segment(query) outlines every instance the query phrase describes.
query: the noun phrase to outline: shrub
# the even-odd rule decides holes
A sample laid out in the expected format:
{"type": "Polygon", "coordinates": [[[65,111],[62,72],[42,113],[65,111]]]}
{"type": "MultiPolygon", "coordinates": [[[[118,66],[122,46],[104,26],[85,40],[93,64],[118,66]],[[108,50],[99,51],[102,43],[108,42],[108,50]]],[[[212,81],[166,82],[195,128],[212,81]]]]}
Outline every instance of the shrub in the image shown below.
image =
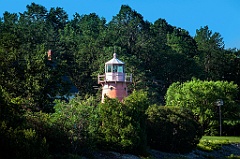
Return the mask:
{"type": "Polygon", "coordinates": [[[215,135],[215,128],[219,118],[219,112],[216,103],[217,99],[222,99],[225,105],[221,107],[222,113],[222,119],[226,119],[231,120],[239,119],[240,110],[238,105],[236,101],[238,92],[238,86],[232,82],[222,81],[204,81],[193,79],[193,80],[182,83],[177,82],[172,84],[168,89],[165,97],[167,106],[176,106],[185,108],[191,110],[198,119],[198,121],[201,125],[203,130],[202,131],[210,135],[215,135]]]}
{"type": "Polygon", "coordinates": [[[8,127],[5,122],[1,122],[0,129],[0,134],[1,138],[0,143],[1,141],[0,148],[0,156],[4,158],[10,158],[27,159],[34,158],[39,159],[37,158],[42,159],[49,158],[48,147],[47,142],[46,144],[46,139],[44,138],[39,137],[35,130],[31,129],[22,129],[18,128],[14,129],[12,127],[8,127]]]}
{"type": "Polygon", "coordinates": [[[192,150],[196,147],[199,142],[201,138],[201,128],[199,123],[193,118],[193,114],[185,109],[183,109],[176,107],[168,107],[154,105],[149,107],[146,113],[148,117],[147,122],[147,133],[148,145],[152,148],[163,151],[170,152],[176,152],[181,153],[188,152],[192,150]]]}
{"type": "Polygon", "coordinates": [[[228,121],[223,122],[223,134],[229,136],[240,136],[240,121],[237,119],[238,120],[228,121]]]}
{"type": "Polygon", "coordinates": [[[29,112],[25,115],[27,122],[26,127],[32,128],[36,131],[39,136],[46,138],[47,143],[49,146],[49,153],[55,157],[62,156],[69,154],[78,155],[82,155],[88,153],[90,149],[95,145],[91,136],[91,133],[93,133],[94,128],[92,128],[94,126],[92,118],[94,115],[95,104],[95,100],[93,97],[89,97],[85,96],[87,97],[83,99],[81,97],[77,97],[73,99],[68,103],[60,100],[56,101],[56,105],[54,107],[55,112],[51,114],[40,112],[29,112]],[[92,126],[90,131],[90,124],[92,126]]]}
{"type": "Polygon", "coordinates": [[[94,128],[90,128],[90,124],[93,125],[92,116],[94,116],[95,102],[95,98],[86,96],[85,98],[77,97],[73,99],[68,103],[63,101],[57,100],[54,108],[55,112],[51,114],[44,113],[40,112],[36,113],[30,113],[26,115],[28,123],[28,127],[35,129],[38,134],[46,138],[47,142],[49,145],[49,152],[56,157],[59,156],[64,156],[68,154],[72,154],[81,155],[85,154],[95,145],[92,139],[91,134],[94,128]]]}
{"type": "Polygon", "coordinates": [[[100,129],[99,127],[100,133],[100,145],[104,144],[105,149],[123,152],[126,153],[126,152],[137,153],[145,153],[146,143],[146,129],[145,122],[146,118],[145,115],[145,111],[148,105],[148,101],[146,93],[140,91],[138,92],[134,92],[124,100],[124,103],[119,102],[117,99],[108,99],[110,98],[105,99],[104,103],[99,105],[100,129]]]}

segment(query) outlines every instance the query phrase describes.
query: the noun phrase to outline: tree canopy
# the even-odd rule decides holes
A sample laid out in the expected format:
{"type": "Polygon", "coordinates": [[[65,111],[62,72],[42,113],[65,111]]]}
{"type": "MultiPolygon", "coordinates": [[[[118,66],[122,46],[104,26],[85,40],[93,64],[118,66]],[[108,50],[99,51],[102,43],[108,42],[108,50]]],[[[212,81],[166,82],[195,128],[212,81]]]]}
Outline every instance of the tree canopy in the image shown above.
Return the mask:
{"type": "Polygon", "coordinates": [[[44,6],[34,3],[28,5],[23,13],[10,13],[6,11],[1,19],[0,28],[1,85],[5,91],[9,92],[13,98],[19,97],[28,102],[28,106],[42,110],[51,105],[55,97],[61,97],[68,92],[69,81],[66,78],[70,79],[71,83],[77,87],[81,95],[98,93],[91,87],[96,85],[97,73],[104,73],[104,63],[110,58],[115,50],[119,56],[126,64],[126,71],[133,74],[133,82],[129,89],[130,91],[143,89],[147,90],[153,102],[164,104],[164,96],[168,87],[174,82],[183,82],[189,80],[194,77],[204,80],[222,80],[233,81],[239,85],[239,67],[231,67],[238,66],[239,51],[233,48],[225,51],[223,39],[219,33],[215,33],[206,26],[196,30],[196,34],[193,38],[187,30],[171,25],[164,19],[159,18],[153,23],[144,20],[142,15],[127,5],[122,5],[118,14],[108,22],[104,18],[100,18],[95,12],[88,15],[80,15],[77,13],[70,19],[64,9],[58,7],[47,10],[44,6]],[[52,61],[47,60],[47,51],[52,49],[52,61]]]}
{"type": "Polygon", "coordinates": [[[182,84],[178,82],[172,84],[169,88],[167,92],[165,97],[167,106],[177,106],[189,109],[193,112],[198,120],[202,124],[203,131],[207,131],[218,119],[218,109],[216,103],[217,99],[222,99],[224,102],[224,106],[222,106],[222,115],[225,120],[233,120],[239,117],[239,105],[237,105],[236,100],[238,92],[238,86],[232,82],[214,81],[203,81],[194,79],[194,80],[189,81],[182,84]]]}
{"type": "MultiPolygon", "coordinates": [[[[198,116],[202,126],[206,125],[215,120],[216,114],[213,105],[216,98],[222,98],[224,102],[224,118],[232,117],[235,112],[239,112],[235,106],[238,102],[240,95],[237,90],[240,84],[240,66],[239,59],[240,51],[235,48],[225,49],[223,39],[220,33],[214,32],[207,26],[200,26],[193,37],[186,29],[169,24],[165,19],[160,18],[153,22],[148,21],[139,13],[127,5],[122,5],[118,13],[108,22],[104,17],[100,17],[95,13],[81,15],[77,13],[71,18],[63,8],[57,7],[48,9],[39,4],[32,3],[26,6],[26,10],[22,13],[11,13],[7,11],[0,17],[0,127],[1,145],[0,150],[14,149],[23,157],[40,155],[32,151],[24,155],[27,149],[33,150],[35,145],[41,153],[41,158],[47,158],[48,151],[52,153],[78,153],[79,147],[94,142],[95,137],[107,144],[116,144],[114,149],[118,149],[119,144],[122,151],[131,150],[136,151],[142,149],[146,146],[145,133],[146,128],[144,112],[149,105],[166,105],[185,106],[191,109],[198,116]],[[133,83],[129,85],[130,96],[121,103],[112,99],[95,107],[100,100],[100,91],[92,87],[97,85],[97,75],[104,72],[104,63],[112,58],[114,51],[118,54],[118,58],[125,62],[126,72],[133,74],[133,83]],[[78,97],[70,102],[68,98],[73,88],[77,88],[79,96],[84,97],[84,101],[78,97]],[[99,119],[110,125],[99,125],[99,119]],[[200,80],[190,81],[193,77],[200,80]],[[112,119],[108,120],[107,115],[111,115],[112,119]],[[163,98],[167,92],[166,100],[163,98]]],[[[169,114],[184,126],[185,117],[189,117],[189,125],[198,128],[189,116],[180,109],[176,109],[177,113],[167,108],[163,116],[169,114]]],[[[15,158],[17,154],[12,153],[10,157],[15,158]]],[[[164,109],[157,109],[152,112],[157,112],[164,109]]],[[[193,142],[193,147],[197,144],[193,142]]]]}

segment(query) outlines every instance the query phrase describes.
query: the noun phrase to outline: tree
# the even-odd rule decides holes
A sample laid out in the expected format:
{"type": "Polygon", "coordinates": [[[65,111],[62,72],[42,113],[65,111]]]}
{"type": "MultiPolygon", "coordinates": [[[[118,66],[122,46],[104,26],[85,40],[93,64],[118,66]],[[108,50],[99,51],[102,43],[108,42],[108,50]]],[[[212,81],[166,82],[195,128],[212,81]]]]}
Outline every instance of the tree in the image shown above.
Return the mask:
{"type": "Polygon", "coordinates": [[[146,113],[148,117],[147,120],[147,132],[148,144],[151,148],[156,149],[162,151],[172,152],[183,153],[189,152],[196,148],[197,145],[202,136],[200,124],[195,120],[192,112],[186,109],[181,108],[177,107],[172,107],[152,105],[147,109],[146,113]]]}
{"type": "Polygon", "coordinates": [[[144,57],[144,53],[142,48],[150,48],[148,44],[148,38],[147,32],[149,28],[149,23],[144,21],[142,15],[137,12],[133,10],[128,6],[126,5],[122,5],[120,10],[118,14],[109,22],[108,27],[108,38],[110,42],[113,46],[117,46],[121,48],[119,54],[121,54],[122,60],[129,66],[126,68],[126,72],[130,72],[132,73],[134,77],[133,82],[133,87],[134,89],[138,89],[143,86],[144,88],[144,81],[146,80],[145,73],[145,64],[144,62],[146,58],[144,57]]]}
{"type": "Polygon", "coordinates": [[[234,81],[239,87],[240,85],[240,61],[239,54],[240,56],[240,51],[236,49],[229,49],[224,51],[224,58],[223,56],[224,62],[224,66],[220,67],[222,68],[223,76],[223,78],[228,81],[234,81]]]}
{"type": "Polygon", "coordinates": [[[32,5],[27,5],[26,7],[27,9],[28,10],[20,14],[18,25],[19,32],[21,33],[21,40],[25,43],[22,43],[22,51],[28,50],[26,51],[33,51],[30,49],[34,49],[37,45],[41,44],[45,44],[47,43],[46,38],[45,36],[48,35],[47,25],[46,23],[47,9],[44,7],[40,5],[33,3],[30,4],[32,5]]]}
{"type": "MultiPolygon", "coordinates": [[[[51,136],[45,133],[46,137],[50,137],[50,139],[48,140],[55,141],[50,143],[51,148],[56,152],[54,153],[62,151],[62,153],[81,154],[86,153],[85,150],[88,150],[95,146],[94,135],[96,127],[91,126],[96,126],[94,122],[97,122],[95,108],[96,110],[97,102],[93,96],[88,96],[82,97],[78,96],[67,103],[63,101],[57,100],[54,107],[55,111],[50,117],[50,121],[47,121],[52,124],[51,128],[52,130],[57,129],[55,130],[60,132],[54,132],[51,136]],[[60,141],[59,138],[64,138],[60,141]],[[54,136],[58,134],[60,136],[54,136]]],[[[47,133],[49,132],[44,132],[47,133]]]]}
{"type": "Polygon", "coordinates": [[[197,46],[196,42],[189,34],[186,30],[179,28],[174,28],[173,32],[167,34],[167,45],[169,46],[178,53],[183,54],[184,54],[189,58],[193,58],[197,56],[198,54],[197,50],[197,46]]]}
{"type": "MultiPolygon", "coordinates": [[[[69,86],[67,81],[62,78],[67,73],[63,62],[54,58],[59,55],[54,55],[51,62],[47,60],[47,54],[49,38],[48,29],[52,30],[46,24],[47,10],[43,6],[33,3],[27,6],[27,10],[19,16],[16,14],[5,13],[4,20],[1,24],[1,31],[0,37],[5,41],[1,41],[0,46],[0,56],[1,60],[0,64],[2,73],[0,77],[1,78],[0,83],[4,89],[11,94],[11,98],[20,98],[23,103],[22,104],[23,109],[41,110],[50,111],[54,98],[65,95],[68,91],[69,86]]],[[[53,51],[54,53],[58,53],[53,51]]]]}
{"type": "Polygon", "coordinates": [[[53,27],[54,31],[58,32],[59,30],[63,30],[68,21],[68,17],[67,13],[62,9],[64,8],[57,7],[55,8],[51,8],[49,12],[46,17],[46,21],[49,26],[53,27]]]}
{"type": "Polygon", "coordinates": [[[198,48],[199,54],[199,61],[196,61],[200,64],[199,65],[203,67],[205,71],[205,77],[209,80],[222,80],[222,72],[221,72],[223,65],[223,61],[224,61],[222,57],[225,57],[223,56],[224,50],[223,52],[224,46],[224,44],[223,39],[219,33],[212,33],[211,29],[210,31],[207,25],[206,27],[201,28],[198,30],[196,30],[196,34],[194,38],[196,40],[198,48]]]}
{"type": "Polygon", "coordinates": [[[146,93],[140,91],[138,92],[134,92],[129,96],[124,99],[124,103],[122,103],[116,99],[112,99],[106,98],[103,103],[99,105],[99,118],[101,123],[99,128],[101,140],[100,141],[101,145],[104,145],[105,148],[117,151],[124,152],[129,152],[141,154],[145,153],[146,147],[146,136],[145,132],[146,130],[146,126],[145,122],[146,118],[144,113],[148,106],[148,101],[146,93]]]}
{"type": "Polygon", "coordinates": [[[164,19],[159,19],[161,18],[157,19],[151,27],[151,29],[154,34],[157,38],[159,43],[162,44],[166,44],[167,42],[167,35],[173,33],[174,27],[167,23],[168,22],[164,19]]]}
{"type": "Polygon", "coordinates": [[[193,80],[183,83],[182,84],[178,82],[174,83],[168,88],[167,93],[165,97],[167,106],[177,106],[189,109],[193,112],[203,128],[203,132],[208,130],[212,125],[218,121],[218,111],[217,107],[215,103],[217,99],[221,99],[224,101],[224,105],[222,108],[222,113],[223,119],[233,119],[239,116],[239,108],[236,102],[236,98],[238,90],[238,86],[232,82],[216,81],[217,82],[211,81],[204,81],[193,79],[193,80]]]}
{"type": "Polygon", "coordinates": [[[63,100],[55,100],[56,105],[54,107],[55,112],[51,114],[42,112],[27,112],[25,116],[26,117],[26,121],[25,125],[33,129],[39,136],[44,137],[47,142],[45,143],[49,146],[48,149],[50,154],[55,157],[60,155],[63,156],[69,154],[73,154],[78,155],[87,154],[91,149],[95,147],[95,134],[97,127],[98,120],[97,119],[95,109],[96,111],[97,102],[93,96],[88,96],[82,97],[78,96],[67,102],[63,100]]]}
{"type": "Polygon", "coordinates": [[[66,67],[68,70],[68,75],[78,89],[80,94],[84,95],[88,93],[92,94],[96,93],[92,86],[96,84],[97,76],[97,72],[99,72],[99,63],[104,66],[104,62],[102,62],[100,57],[102,57],[103,51],[103,47],[102,42],[104,34],[106,19],[101,19],[94,13],[92,13],[88,15],[79,16],[81,15],[76,14],[74,18],[60,33],[60,43],[61,45],[59,51],[61,55],[61,60],[66,62],[66,67]]]}
{"type": "Polygon", "coordinates": [[[18,18],[19,18],[17,14],[15,13],[13,13],[5,12],[3,16],[3,22],[0,23],[0,41],[1,51],[12,52],[16,51],[17,48],[19,48],[19,46],[21,43],[20,36],[21,36],[19,32],[18,31],[17,22],[18,24],[18,18]]]}

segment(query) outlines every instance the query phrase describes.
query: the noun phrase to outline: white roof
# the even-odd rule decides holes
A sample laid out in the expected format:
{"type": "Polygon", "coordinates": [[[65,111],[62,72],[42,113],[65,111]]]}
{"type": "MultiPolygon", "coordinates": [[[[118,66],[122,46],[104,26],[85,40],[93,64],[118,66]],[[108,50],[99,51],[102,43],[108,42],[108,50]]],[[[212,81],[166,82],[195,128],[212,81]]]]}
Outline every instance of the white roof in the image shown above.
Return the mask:
{"type": "Polygon", "coordinates": [[[104,64],[123,64],[125,63],[120,60],[116,58],[116,53],[113,54],[113,59],[112,59],[109,61],[104,64]]]}

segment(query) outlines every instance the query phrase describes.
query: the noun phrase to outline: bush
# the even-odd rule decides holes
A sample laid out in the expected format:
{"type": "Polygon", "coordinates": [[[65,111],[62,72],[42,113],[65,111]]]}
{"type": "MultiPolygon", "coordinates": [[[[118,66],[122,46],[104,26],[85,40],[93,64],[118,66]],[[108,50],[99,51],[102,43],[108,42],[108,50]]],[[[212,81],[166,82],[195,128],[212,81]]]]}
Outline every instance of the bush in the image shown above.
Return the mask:
{"type": "Polygon", "coordinates": [[[44,138],[39,137],[35,130],[31,129],[22,129],[18,128],[14,129],[12,127],[8,127],[5,122],[1,122],[0,129],[0,134],[1,138],[0,142],[0,155],[2,158],[6,158],[31,159],[31,158],[42,159],[49,158],[48,147],[47,142],[46,144],[46,139],[44,138]]]}
{"type": "Polygon", "coordinates": [[[154,105],[149,107],[146,113],[148,117],[147,122],[147,131],[148,145],[152,148],[163,151],[170,152],[185,153],[195,149],[201,138],[202,137],[200,124],[193,118],[193,114],[185,109],[183,109],[176,107],[166,107],[154,105]]]}
{"type": "Polygon", "coordinates": [[[54,107],[55,112],[51,114],[42,113],[42,112],[33,113],[29,113],[26,115],[27,123],[29,128],[34,128],[39,135],[46,138],[47,142],[49,146],[49,151],[54,157],[60,156],[64,156],[68,154],[74,154],[79,155],[86,154],[94,145],[91,135],[93,128],[90,131],[90,124],[93,125],[92,116],[94,116],[95,102],[93,97],[87,97],[83,99],[80,97],[76,97],[68,103],[60,100],[56,101],[56,105],[54,107]]]}
{"type": "Polygon", "coordinates": [[[112,99],[106,98],[103,103],[99,105],[100,128],[99,129],[100,134],[100,139],[99,144],[103,147],[108,150],[112,150],[125,153],[132,153],[139,154],[139,153],[143,154],[146,149],[146,128],[145,123],[146,119],[145,115],[145,111],[148,105],[148,101],[146,93],[140,91],[138,92],[134,92],[124,100],[124,103],[119,102],[117,99],[112,99]]]}
{"type": "Polygon", "coordinates": [[[227,136],[240,136],[240,121],[237,119],[238,120],[228,121],[223,122],[223,127],[222,125],[223,130],[223,134],[227,136]]]}
{"type": "Polygon", "coordinates": [[[201,125],[204,133],[211,135],[213,135],[216,133],[215,129],[218,124],[216,125],[219,119],[219,112],[216,103],[217,99],[222,99],[225,105],[221,107],[222,115],[222,119],[226,119],[231,120],[239,119],[240,110],[236,100],[238,92],[238,86],[232,82],[222,81],[204,81],[193,79],[193,80],[182,83],[177,82],[172,84],[168,89],[165,97],[167,106],[176,106],[191,110],[198,119],[198,121],[201,125]]]}

